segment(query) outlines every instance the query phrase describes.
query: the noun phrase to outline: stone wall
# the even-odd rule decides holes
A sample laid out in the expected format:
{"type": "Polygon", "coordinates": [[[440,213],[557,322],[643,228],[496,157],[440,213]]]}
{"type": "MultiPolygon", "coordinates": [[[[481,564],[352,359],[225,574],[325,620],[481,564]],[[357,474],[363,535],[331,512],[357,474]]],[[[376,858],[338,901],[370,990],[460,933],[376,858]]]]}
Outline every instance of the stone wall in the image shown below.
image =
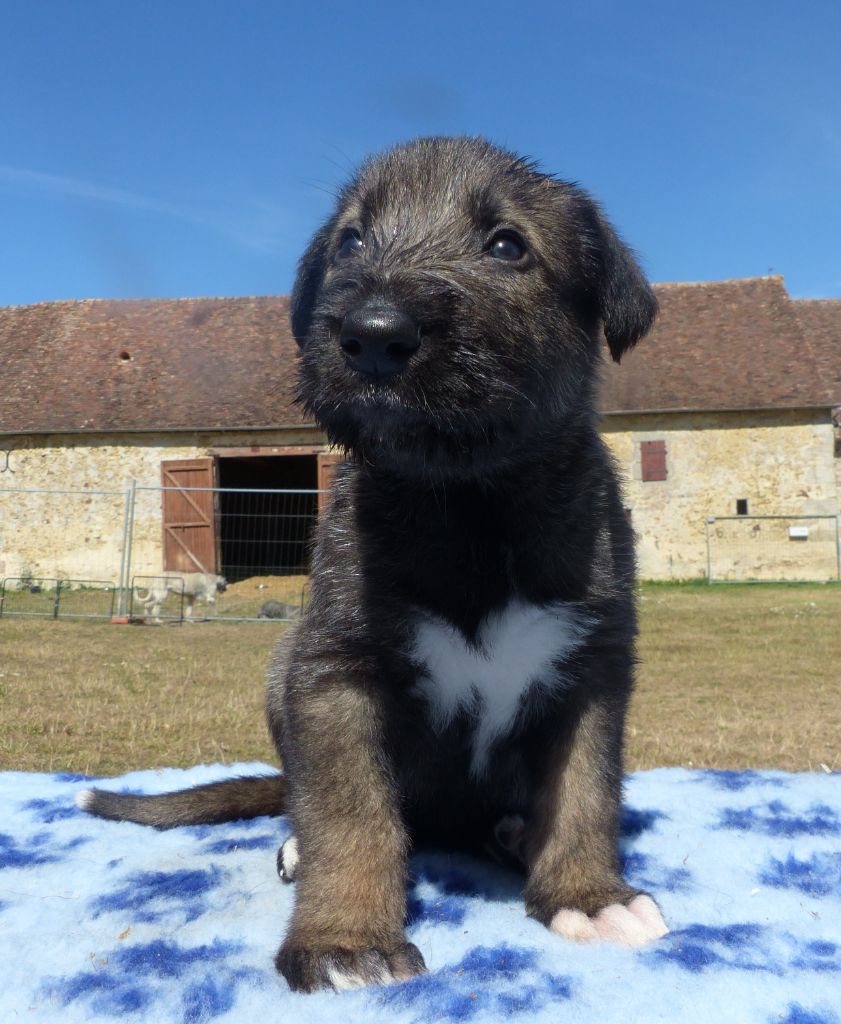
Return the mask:
{"type": "MultiPolygon", "coordinates": [[[[750,515],[798,515],[837,514],[841,509],[841,459],[834,456],[833,432],[827,411],[806,410],[757,413],[676,413],[605,417],[601,424],[604,437],[616,459],[637,538],[641,577],[653,579],[695,578],[706,575],[706,517],[736,514],[736,499],[747,499],[750,515]],[[641,480],[640,441],[665,440],[668,477],[664,482],[641,480]]],[[[35,576],[118,581],[119,576],[126,490],[133,479],[140,485],[158,487],[162,460],[200,458],[219,448],[323,443],[318,431],[303,429],[242,434],[139,434],[90,437],[75,435],[20,439],[9,457],[8,469],[0,475],[0,577],[35,576]],[[4,493],[4,488],[38,489],[36,494],[4,493]],[[77,489],[79,494],[46,494],[44,489],[77,489]]],[[[162,535],[160,493],[141,490],[137,499],[132,563],[138,572],[160,572],[162,535]]],[[[783,571],[797,579],[798,564],[811,572],[810,558],[824,564],[833,538],[829,536],[820,550],[816,542],[824,528],[814,530],[807,541],[789,543],[785,531],[774,538],[769,524],[760,539],[774,542],[769,572],[783,571]]],[[[769,562],[765,551],[754,545],[752,559],[769,562]]]]}
{"type": "MultiPolygon", "coordinates": [[[[616,459],[623,482],[625,501],[636,532],[640,576],[651,579],[695,578],[706,576],[706,517],[736,515],[738,499],[747,499],[749,515],[837,515],[841,509],[839,500],[838,461],[834,456],[833,432],[828,410],[713,413],[680,413],[606,416],[602,423],[602,433],[616,459]],[[668,477],[663,481],[642,481],[640,442],[665,440],[668,477]]],[[[778,569],[792,579],[792,562],[818,560],[823,567],[835,535],[818,543],[770,544],[781,564],[767,567],[773,577],[778,569]]],[[[769,526],[760,525],[760,534],[751,534],[751,540],[771,540],[769,526]]],[[[822,528],[810,537],[815,541],[826,531],[822,528]]]]}
{"type": "MultiPolygon", "coordinates": [[[[139,486],[159,487],[162,460],[203,458],[216,449],[230,446],[318,444],[323,440],[319,431],[302,429],[241,434],[130,434],[90,437],[73,435],[18,439],[10,454],[6,471],[0,475],[0,578],[25,576],[118,582],[119,578],[127,491],[133,479],[139,486]]],[[[160,572],[162,564],[161,496],[159,491],[140,491],[137,498],[132,560],[138,571],[160,572]]],[[[8,451],[13,442],[6,437],[2,447],[8,451]]]]}

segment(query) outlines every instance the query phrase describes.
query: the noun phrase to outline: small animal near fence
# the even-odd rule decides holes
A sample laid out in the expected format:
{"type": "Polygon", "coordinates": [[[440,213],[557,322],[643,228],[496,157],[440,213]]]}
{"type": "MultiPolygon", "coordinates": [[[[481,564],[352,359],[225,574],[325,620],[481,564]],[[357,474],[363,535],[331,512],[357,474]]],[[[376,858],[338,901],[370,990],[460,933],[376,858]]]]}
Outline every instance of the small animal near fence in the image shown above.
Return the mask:
{"type": "Polygon", "coordinates": [[[841,517],[834,515],[812,516],[764,516],[711,516],[706,519],[707,578],[709,582],[826,582],[841,579],[841,517]]]}
{"type": "Polygon", "coordinates": [[[166,623],[205,619],[294,621],[306,604],[310,554],[322,490],[270,490],[139,486],[133,482],[126,490],[70,489],[0,489],[0,615],[30,615],[55,618],[82,617],[166,623]]]}

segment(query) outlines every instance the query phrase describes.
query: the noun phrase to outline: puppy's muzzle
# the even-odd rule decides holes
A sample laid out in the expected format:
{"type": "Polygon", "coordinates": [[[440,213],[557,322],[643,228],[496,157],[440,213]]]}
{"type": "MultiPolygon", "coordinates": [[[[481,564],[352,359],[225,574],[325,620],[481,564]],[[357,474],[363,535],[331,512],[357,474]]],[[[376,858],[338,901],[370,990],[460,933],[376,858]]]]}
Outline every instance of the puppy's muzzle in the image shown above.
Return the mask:
{"type": "Polygon", "coordinates": [[[391,305],[382,304],[370,305],[366,304],[350,311],[344,318],[339,337],[339,343],[349,366],[360,373],[375,378],[391,376],[403,371],[422,343],[418,326],[410,316],[391,305]]]}

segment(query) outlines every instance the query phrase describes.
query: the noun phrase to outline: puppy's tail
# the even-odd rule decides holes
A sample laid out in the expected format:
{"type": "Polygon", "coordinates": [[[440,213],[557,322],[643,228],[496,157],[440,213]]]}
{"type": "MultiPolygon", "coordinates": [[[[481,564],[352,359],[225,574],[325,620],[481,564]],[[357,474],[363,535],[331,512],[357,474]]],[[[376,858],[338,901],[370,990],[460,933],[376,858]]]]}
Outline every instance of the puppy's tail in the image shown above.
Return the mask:
{"type": "Polygon", "coordinates": [[[266,776],[251,776],[221,781],[171,793],[153,796],[121,794],[97,789],[84,790],[77,795],[76,803],[84,811],[103,818],[121,821],[129,821],[162,829],[188,825],[211,824],[283,813],[287,805],[287,785],[283,774],[266,776]]]}

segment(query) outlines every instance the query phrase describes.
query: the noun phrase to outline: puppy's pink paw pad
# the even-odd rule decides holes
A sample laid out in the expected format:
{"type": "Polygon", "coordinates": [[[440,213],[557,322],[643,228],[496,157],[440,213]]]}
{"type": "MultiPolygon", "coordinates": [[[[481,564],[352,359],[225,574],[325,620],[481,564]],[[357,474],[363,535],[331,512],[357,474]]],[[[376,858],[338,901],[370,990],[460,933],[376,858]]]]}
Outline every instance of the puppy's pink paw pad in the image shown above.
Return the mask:
{"type": "Polygon", "coordinates": [[[591,918],[580,911],[564,909],[557,912],[550,923],[550,929],[568,940],[578,942],[605,941],[634,948],[643,946],[668,933],[668,929],[658,907],[650,897],[641,895],[634,898],[628,905],[614,904],[607,906],[591,918]]]}

